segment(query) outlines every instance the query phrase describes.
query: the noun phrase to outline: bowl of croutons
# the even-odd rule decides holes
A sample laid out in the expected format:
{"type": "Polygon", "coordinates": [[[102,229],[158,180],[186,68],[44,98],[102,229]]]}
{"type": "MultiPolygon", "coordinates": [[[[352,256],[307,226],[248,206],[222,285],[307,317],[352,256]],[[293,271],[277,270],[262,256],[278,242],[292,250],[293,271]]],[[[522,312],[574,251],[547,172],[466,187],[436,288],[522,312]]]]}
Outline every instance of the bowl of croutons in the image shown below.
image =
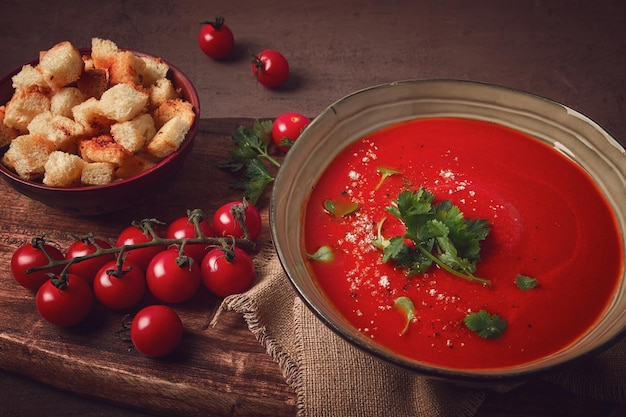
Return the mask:
{"type": "Polygon", "coordinates": [[[38,59],[17,68],[0,80],[0,173],[15,190],[46,205],[79,214],[94,215],[126,209],[150,197],[179,171],[192,148],[199,121],[200,105],[197,93],[189,78],[177,68],[163,59],[147,53],[119,47],[110,39],[93,38],[91,48],[78,49],[68,41],[61,42],[40,53],[38,59]]]}

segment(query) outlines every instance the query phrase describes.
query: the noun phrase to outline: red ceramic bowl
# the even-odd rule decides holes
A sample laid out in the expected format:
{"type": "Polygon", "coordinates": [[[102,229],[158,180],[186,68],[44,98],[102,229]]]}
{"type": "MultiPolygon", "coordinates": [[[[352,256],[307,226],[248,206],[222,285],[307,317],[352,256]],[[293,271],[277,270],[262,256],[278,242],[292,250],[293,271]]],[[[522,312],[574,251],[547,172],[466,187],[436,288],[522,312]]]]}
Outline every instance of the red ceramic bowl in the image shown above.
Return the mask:
{"type": "MultiPolygon", "coordinates": [[[[87,215],[97,215],[121,210],[132,206],[152,196],[164,182],[172,178],[180,169],[192,149],[200,118],[200,104],[197,92],[189,78],[180,70],[170,63],[164,60],[170,67],[168,76],[173,82],[176,88],[180,89],[185,100],[192,103],[196,117],[194,122],[185,139],[177,151],[167,157],[151,168],[135,176],[109,184],[97,186],[59,187],[53,187],[37,182],[23,179],[0,163],[0,172],[2,176],[15,190],[24,195],[52,207],[76,214],[87,215]]],[[[12,77],[21,70],[21,65],[3,77],[0,81],[0,103],[4,104],[8,102],[14,93],[12,85],[12,77]]],[[[132,50],[130,51],[139,56],[156,57],[148,53],[132,50]]],[[[90,48],[80,49],[82,54],[90,54],[90,48]]],[[[29,64],[36,65],[38,61],[34,60],[29,64]]],[[[5,147],[0,151],[0,155],[6,151],[5,147]]]]}

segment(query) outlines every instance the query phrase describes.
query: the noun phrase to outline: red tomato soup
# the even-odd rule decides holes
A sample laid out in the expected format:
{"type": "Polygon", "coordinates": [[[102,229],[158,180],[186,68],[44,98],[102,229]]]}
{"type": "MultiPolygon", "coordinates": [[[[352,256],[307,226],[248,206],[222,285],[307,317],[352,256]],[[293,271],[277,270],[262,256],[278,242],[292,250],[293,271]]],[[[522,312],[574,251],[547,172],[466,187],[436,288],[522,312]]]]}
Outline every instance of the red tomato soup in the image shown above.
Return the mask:
{"type": "Polygon", "coordinates": [[[599,319],[614,295],[623,270],[624,247],[613,211],[590,177],[577,165],[547,144],[514,130],[488,122],[451,118],[431,118],[404,122],[371,134],[355,142],[336,157],[314,187],[306,207],[304,227],[304,251],[310,255],[323,245],[332,246],[334,261],[307,261],[320,286],[334,304],[356,328],[382,345],[405,356],[444,367],[482,369],[513,366],[543,358],[563,349],[578,339],[599,319]],[[422,185],[435,195],[435,201],[450,200],[461,209],[466,219],[483,218],[491,223],[490,233],[481,244],[481,256],[475,274],[492,282],[491,287],[462,279],[434,266],[424,273],[410,276],[391,262],[383,263],[381,250],[373,246],[378,224],[385,217],[381,234],[387,237],[403,234],[403,223],[385,211],[404,189],[416,191],[422,185]],[[464,317],[482,309],[506,319],[507,330],[498,338],[482,338],[465,326],[464,317]],[[410,297],[417,314],[403,334],[406,317],[392,306],[400,296],[410,297]],[[329,199],[337,204],[358,203],[358,209],[342,217],[331,215],[323,205],[329,199]],[[534,289],[523,291],[514,284],[518,273],[535,278],[539,284],[534,289]],[[380,168],[401,172],[381,180],[380,168]]]}

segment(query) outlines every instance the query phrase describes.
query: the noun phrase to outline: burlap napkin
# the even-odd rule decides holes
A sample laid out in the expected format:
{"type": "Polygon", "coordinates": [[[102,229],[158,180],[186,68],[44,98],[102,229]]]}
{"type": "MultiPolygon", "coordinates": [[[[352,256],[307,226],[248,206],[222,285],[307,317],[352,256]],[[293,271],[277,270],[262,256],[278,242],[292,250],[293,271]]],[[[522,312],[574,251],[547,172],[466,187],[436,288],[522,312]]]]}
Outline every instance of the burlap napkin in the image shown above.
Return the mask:
{"type": "MultiPolygon", "coordinates": [[[[287,382],[297,393],[299,417],[381,416],[394,409],[394,416],[467,417],[473,416],[487,395],[488,389],[460,387],[450,383],[422,377],[387,364],[357,349],[330,330],[300,301],[284,273],[273,248],[269,245],[259,253],[258,283],[246,293],[227,297],[223,302],[219,311],[234,311],[242,314],[252,332],[266,349],[268,354],[280,365],[287,382]]],[[[599,356],[575,364],[545,378],[566,388],[577,394],[618,402],[626,402],[626,339],[599,356]]],[[[513,388],[518,385],[493,387],[500,391],[513,388]]]]}

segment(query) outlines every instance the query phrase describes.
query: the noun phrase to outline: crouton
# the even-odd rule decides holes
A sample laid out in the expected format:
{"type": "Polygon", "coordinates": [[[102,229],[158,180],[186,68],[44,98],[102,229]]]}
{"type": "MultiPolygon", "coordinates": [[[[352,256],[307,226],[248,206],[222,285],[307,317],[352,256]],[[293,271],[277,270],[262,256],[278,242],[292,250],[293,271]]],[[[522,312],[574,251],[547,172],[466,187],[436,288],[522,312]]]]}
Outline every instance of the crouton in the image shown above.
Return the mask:
{"type": "Polygon", "coordinates": [[[164,158],[177,150],[185,138],[190,126],[184,118],[180,116],[175,116],[164,124],[157,132],[151,142],[147,145],[146,150],[152,155],[158,158],[164,158]]]}
{"type": "Polygon", "coordinates": [[[114,164],[107,162],[94,162],[90,163],[85,163],[81,175],[81,183],[85,185],[102,185],[110,183],[114,181],[114,173],[116,168],[114,164]]]}
{"type": "Polygon", "coordinates": [[[142,80],[145,87],[149,87],[156,83],[156,81],[161,79],[166,78],[169,68],[168,64],[165,63],[162,59],[142,56],[141,58],[144,62],[144,67],[142,80]]]}
{"type": "Polygon", "coordinates": [[[102,69],[108,69],[110,65],[113,56],[120,51],[117,45],[113,41],[105,39],[96,38],[92,38],[92,50],[91,55],[93,62],[94,67],[102,69]]]}
{"type": "Polygon", "coordinates": [[[4,123],[9,127],[16,129],[23,133],[27,133],[27,127],[33,117],[40,113],[45,112],[50,110],[50,98],[37,87],[32,87],[16,91],[9,102],[6,107],[4,123]]]}
{"type": "Polygon", "coordinates": [[[54,151],[49,156],[44,166],[45,170],[43,181],[44,184],[51,186],[65,187],[79,185],[80,183],[82,172],[85,162],[77,155],[59,151],[54,151]]]}
{"type": "Polygon", "coordinates": [[[56,149],[68,152],[76,152],[76,140],[83,132],[82,126],[78,123],[71,119],[60,115],[54,114],[49,111],[41,113],[34,117],[27,127],[30,134],[41,135],[54,144],[56,149]]]}
{"type": "Polygon", "coordinates": [[[147,92],[134,87],[132,83],[122,83],[113,86],[103,93],[100,100],[100,112],[110,119],[118,122],[131,120],[139,114],[145,111],[147,103],[149,97],[147,92]]]}
{"type": "Polygon", "coordinates": [[[123,179],[132,177],[139,174],[155,165],[157,162],[151,155],[141,152],[124,161],[125,162],[116,169],[115,174],[116,178],[123,179]]]}
{"type": "Polygon", "coordinates": [[[2,161],[6,166],[15,172],[22,178],[28,180],[36,180],[42,178],[45,171],[45,164],[49,156],[55,149],[54,145],[42,136],[29,134],[19,136],[12,141],[8,149],[3,156],[2,161]]]}
{"type": "Polygon", "coordinates": [[[167,78],[163,78],[158,80],[150,87],[149,94],[149,105],[150,109],[154,110],[160,106],[168,100],[179,98],[181,97],[180,91],[176,90],[172,82],[167,78]]]}
{"type": "Polygon", "coordinates": [[[56,90],[76,81],[80,76],[85,66],[80,53],[68,40],[57,44],[44,53],[41,57],[38,67],[45,81],[51,89],[56,90]]]}
{"type": "Polygon", "coordinates": [[[19,131],[13,128],[9,127],[4,124],[5,110],[6,110],[5,106],[0,106],[0,148],[1,148],[9,144],[15,138],[20,135],[19,131]]]}
{"type": "Polygon", "coordinates": [[[91,69],[86,69],[81,75],[76,84],[78,88],[86,98],[96,97],[96,99],[100,99],[102,94],[109,88],[107,71],[103,69],[93,68],[91,69]]]}
{"type": "Polygon", "coordinates": [[[122,83],[132,83],[136,85],[142,85],[143,72],[145,67],[144,61],[139,57],[129,51],[120,51],[112,56],[110,65],[108,70],[110,86],[122,83]]]}
{"type": "Polygon", "coordinates": [[[17,90],[26,89],[30,87],[34,87],[47,88],[47,83],[44,81],[43,76],[39,70],[31,65],[29,64],[23,66],[19,72],[12,77],[12,83],[13,87],[17,92],[17,90]]]}
{"type": "Polygon", "coordinates": [[[156,133],[156,131],[152,117],[148,114],[143,114],[131,120],[113,124],[110,129],[111,134],[114,140],[132,153],[138,152],[140,150],[151,140],[156,133]]]}
{"type": "Polygon", "coordinates": [[[98,100],[92,97],[72,108],[72,115],[74,120],[82,125],[85,136],[93,136],[98,135],[108,130],[113,122],[100,112],[100,104],[98,100]]]}
{"type": "Polygon", "coordinates": [[[50,111],[54,114],[60,115],[69,118],[73,118],[72,109],[75,106],[83,102],[86,98],[82,92],[76,87],[65,87],[52,94],[51,98],[50,111]]]}
{"type": "Polygon", "coordinates": [[[78,153],[86,162],[108,162],[118,166],[122,165],[134,156],[122,146],[114,141],[110,135],[106,134],[87,139],[79,140],[78,153]]]}
{"type": "Polygon", "coordinates": [[[168,121],[177,115],[182,118],[188,126],[192,125],[195,118],[195,114],[193,110],[193,106],[190,102],[184,101],[181,99],[170,99],[162,103],[152,114],[155,121],[155,125],[158,130],[161,127],[168,121]]]}

